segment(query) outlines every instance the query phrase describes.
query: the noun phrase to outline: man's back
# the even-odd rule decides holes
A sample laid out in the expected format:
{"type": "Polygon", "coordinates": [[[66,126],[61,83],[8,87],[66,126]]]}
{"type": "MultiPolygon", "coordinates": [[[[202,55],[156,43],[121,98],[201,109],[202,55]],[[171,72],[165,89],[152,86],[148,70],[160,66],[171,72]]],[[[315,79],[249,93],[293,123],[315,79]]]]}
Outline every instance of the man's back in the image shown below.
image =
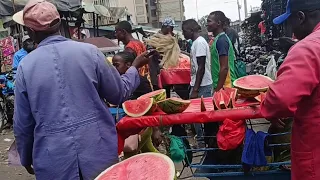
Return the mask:
{"type": "MultiPolygon", "coordinates": [[[[18,69],[17,88],[18,90],[16,98],[20,104],[16,104],[15,118],[19,118],[15,125],[15,135],[19,137],[18,147],[25,147],[25,144],[33,145],[33,157],[26,157],[22,155],[22,163],[28,163],[31,159],[37,174],[37,178],[42,179],[51,179],[50,174],[57,179],[77,179],[80,169],[84,179],[93,179],[100,172],[117,161],[117,138],[115,124],[111,115],[101,98],[105,96],[105,89],[100,88],[106,84],[102,84],[101,78],[107,79],[110,77],[101,77],[102,72],[99,66],[106,65],[101,63],[101,57],[96,48],[91,45],[68,40],[61,36],[51,36],[40,43],[37,49],[24,58],[27,60],[22,62],[18,69]],[[20,129],[29,129],[34,131],[34,140],[30,144],[30,138],[23,137],[25,132],[20,131],[20,129]],[[60,173],[65,171],[71,171],[67,173],[60,173]],[[21,141],[25,138],[25,142],[21,141]]],[[[110,81],[110,87],[117,89],[110,81]]],[[[19,152],[27,151],[22,148],[19,152]]],[[[112,75],[111,67],[110,76],[112,75]]]]}

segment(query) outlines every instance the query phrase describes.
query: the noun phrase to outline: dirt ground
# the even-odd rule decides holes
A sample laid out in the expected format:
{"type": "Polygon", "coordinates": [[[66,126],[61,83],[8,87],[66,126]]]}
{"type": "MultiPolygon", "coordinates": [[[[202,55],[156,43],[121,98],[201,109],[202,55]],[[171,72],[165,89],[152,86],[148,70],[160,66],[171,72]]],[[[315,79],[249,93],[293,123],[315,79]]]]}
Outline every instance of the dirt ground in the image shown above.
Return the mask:
{"type": "Polygon", "coordinates": [[[25,170],[25,169],[19,166],[16,167],[8,165],[8,158],[7,153],[11,144],[13,141],[14,140],[12,130],[10,131],[6,131],[1,133],[0,136],[0,168],[1,180],[33,180],[36,178],[33,176],[28,174],[25,170]]]}

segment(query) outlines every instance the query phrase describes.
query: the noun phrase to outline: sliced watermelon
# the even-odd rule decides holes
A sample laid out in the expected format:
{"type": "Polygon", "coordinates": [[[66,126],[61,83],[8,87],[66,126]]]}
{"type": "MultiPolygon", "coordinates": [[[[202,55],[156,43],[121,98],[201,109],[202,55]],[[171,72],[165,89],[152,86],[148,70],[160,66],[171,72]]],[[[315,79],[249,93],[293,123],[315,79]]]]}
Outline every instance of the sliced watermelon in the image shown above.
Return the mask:
{"type": "Polygon", "coordinates": [[[261,102],[265,99],[266,95],[266,93],[259,93],[261,94],[255,97],[255,98],[257,101],[261,102]]]}
{"type": "Polygon", "coordinates": [[[158,107],[157,104],[160,101],[162,101],[166,99],[166,90],[164,89],[159,89],[161,90],[154,91],[143,95],[138,98],[139,99],[152,98],[154,99],[154,103],[152,107],[147,114],[151,114],[156,111],[158,107]]]}
{"type": "Polygon", "coordinates": [[[175,168],[174,164],[171,159],[167,156],[159,153],[144,153],[132,157],[110,167],[100,174],[95,180],[153,180],[175,180],[175,168]]]}
{"type": "Polygon", "coordinates": [[[270,78],[266,76],[260,75],[250,75],[238,79],[234,81],[233,85],[238,89],[238,92],[241,96],[246,97],[252,97],[252,98],[257,96],[261,93],[259,92],[266,92],[271,84],[273,83],[273,80],[270,78]]]}
{"type": "Polygon", "coordinates": [[[134,100],[130,100],[123,103],[122,106],[124,110],[124,111],[128,116],[133,117],[140,117],[148,113],[152,107],[154,103],[154,100],[151,98],[146,98],[144,99],[134,100]]]}
{"type": "Polygon", "coordinates": [[[172,114],[181,113],[186,110],[189,106],[191,102],[192,101],[187,100],[183,100],[179,98],[171,98],[158,102],[158,104],[159,108],[164,112],[168,114],[172,114]]]}
{"type": "Polygon", "coordinates": [[[230,94],[225,91],[222,89],[219,91],[214,93],[213,100],[214,105],[215,109],[215,110],[226,109],[227,109],[229,105],[231,100],[230,98],[230,94]]]}
{"type": "Polygon", "coordinates": [[[237,95],[238,90],[235,88],[230,88],[226,87],[225,86],[224,91],[228,93],[230,98],[230,102],[228,107],[231,108],[235,108],[236,105],[237,95]]]}
{"type": "Polygon", "coordinates": [[[203,96],[201,96],[201,112],[205,112],[206,110],[205,104],[204,101],[203,96]]]}
{"type": "Polygon", "coordinates": [[[138,98],[139,99],[149,98],[153,98],[155,101],[156,102],[162,101],[166,99],[166,90],[164,89],[159,89],[161,90],[154,91],[143,95],[138,98]]]}

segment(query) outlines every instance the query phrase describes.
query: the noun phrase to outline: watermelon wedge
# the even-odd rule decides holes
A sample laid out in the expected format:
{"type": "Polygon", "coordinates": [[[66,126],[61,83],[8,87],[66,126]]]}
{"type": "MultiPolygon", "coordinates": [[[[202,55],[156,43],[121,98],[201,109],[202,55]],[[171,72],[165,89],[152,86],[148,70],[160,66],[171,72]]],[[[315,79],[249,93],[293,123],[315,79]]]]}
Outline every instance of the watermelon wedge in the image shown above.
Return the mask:
{"type": "Polygon", "coordinates": [[[235,108],[236,104],[237,97],[238,91],[236,88],[232,88],[224,87],[224,91],[228,94],[230,98],[230,102],[228,107],[231,108],[235,108]]]}
{"type": "Polygon", "coordinates": [[[183,100],[179,98],[171,98],[158,102],[158,105],[161,110],[167,114],[174,114],[181,113],[186,110],[189,106],[191,102],[192,101],[187,100],[183,100]]]}
{"type": "Polygon", "coordinates": [[[261,103],[265,98],[266,97],[266,93],[260,93],[260,95],[256,96],[255,99],[261,103]]]}
{"type": "Polygon", "coordinates": [[[174,180],[175,176],[175,168],[174,164],[171,159],[167,156],[159,153],[144,153],[132,157],[110,167],[100,174],[95,180],[174,180]]]}
{"type": "Polygon", "coordinates": [[[138,98],[138,99],[153,98],[154,100],[153,106],[151,108],[147,114],[151,114],[156,111],[158,107],[157,104],[160,101],[162,101],[166,99],[166,90],[164,89],[159,89],[161,90],[154,91],[143,95],[138,98]]]}
{"type": "Polygon", "coordinates": [[[260,75],[250,75],[238,79],[234,81],[233,86],[238,89],[238,92],[241,96],[246,97],[251,97],[253,98],[261,94],[259,93],[262,92],[266,92],[269,88],[269,87],[274,81],[270,78],[266,76],[260,75]]]}
{"type": "Polygon", "coordinates": [[[231,95],[222,89],[219,91],[214,93],[213,100],[214,105],[215,109],[215,110],[226,109],[228,108],[231,100],[230,96],[231,95]]]}
{"type": "Polygon", "coordinates": [[[156,102],[162,101],[166,99],[166,90],[164,89],[159,89],[161,90],[154,91],[143,95],[138,98],[139,99],[149,98],[153,98],[155,101],[156,102]]]}
{"type": "Polygon", "coordinates": [[[152,107],[154,103],[154,100],[151,98],[144,98],[146,99],[132,100],[127,101],[122,104],[123,109],[126,114],[131,117],[140,117],[147,114],[150,110],[152,107]]]}
{"type": "Polygon", "coordinates": [[[203,96],[201,96],[201,112],[205,112],[206,110],[205,104],[204,101],[203,96]]]}

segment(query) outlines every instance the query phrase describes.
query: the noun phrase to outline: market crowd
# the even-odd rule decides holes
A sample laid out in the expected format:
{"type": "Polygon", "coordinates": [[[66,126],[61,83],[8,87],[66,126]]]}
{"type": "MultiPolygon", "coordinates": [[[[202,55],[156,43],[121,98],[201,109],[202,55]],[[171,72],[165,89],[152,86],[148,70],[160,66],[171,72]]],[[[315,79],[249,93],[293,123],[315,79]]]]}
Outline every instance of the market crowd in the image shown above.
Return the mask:
{"type": "MultiPolygon", "coordinates": [[[[106,104],[119,105],[129,99],[134,99],[149,92],[159,89],[157,79],[161,66],[161,54],[148,50],[146,44],[132,37],[132,25],[126,21],[119,22],[115,29],[116,38],[125,45],[125,50],[114,55],[111,63],[106,58],[95,46],[70,40],[60,35],[59,30],[61,22],[60,16],[55,6],[49,2],[42,0],[30,0],[22,11],[13,16],[14,20],[25,27],[30,38],[37,46],[29,52],[21,51],[23,58],[16,57],[15,66],[18,70],[15,85],[15,99],[14,132],[19,154],[21,158],[21,163],[29,173],[35,174],[37,179],[92,179],[105,169],[118,162],[118,141],[114,118],[112,117],[106,104]]],[[[293,47],[279,71],[277,80],[270,88],[266,98],[261,107],[261,112],[275,126],[280,127],[285,123],[278,118],[287,117],[295,117],[292,138],[292,180],[302,180],[320,179],[320,146],[315,143],[320,138],[318,110],[320,106],[318,102],[320,77],[320,4],[317,0],[312,3],[306,3],[301,0],[288,0],[287,13],[274,20],[277,25],[288,19],[295,35],[300,41],[293,47]]],[[[183,36],[190,42],[191,81],[188,95],[190,99],[205,97],[211,97],[213,93],[220,90],[224,87],[232,87],[233,81],[237,78],[235,65],[236,55],[240,49],[235,49],[235,41],[239,38],[230,26],[230,21],[222,11],[214,11],[207,17],[207,30],[213,34],[211,45],[200,35],[201,27],[194,19],[188,19],[182,23],[183,36]]],[[[159,34],[173,38],[176,44],[179,38],[174,32],[175,23],[173,19],[167,17],[162,23],[162,27],[159,34]]],[[[204,132],[201,124],[195,124],[196,133],[198,137],[214,134],[219,125],[213,123],[204,125],[204,132]]],[[[157,141],[161,133],[159,129],[153,128],[153,140],[157,141]]]]}

